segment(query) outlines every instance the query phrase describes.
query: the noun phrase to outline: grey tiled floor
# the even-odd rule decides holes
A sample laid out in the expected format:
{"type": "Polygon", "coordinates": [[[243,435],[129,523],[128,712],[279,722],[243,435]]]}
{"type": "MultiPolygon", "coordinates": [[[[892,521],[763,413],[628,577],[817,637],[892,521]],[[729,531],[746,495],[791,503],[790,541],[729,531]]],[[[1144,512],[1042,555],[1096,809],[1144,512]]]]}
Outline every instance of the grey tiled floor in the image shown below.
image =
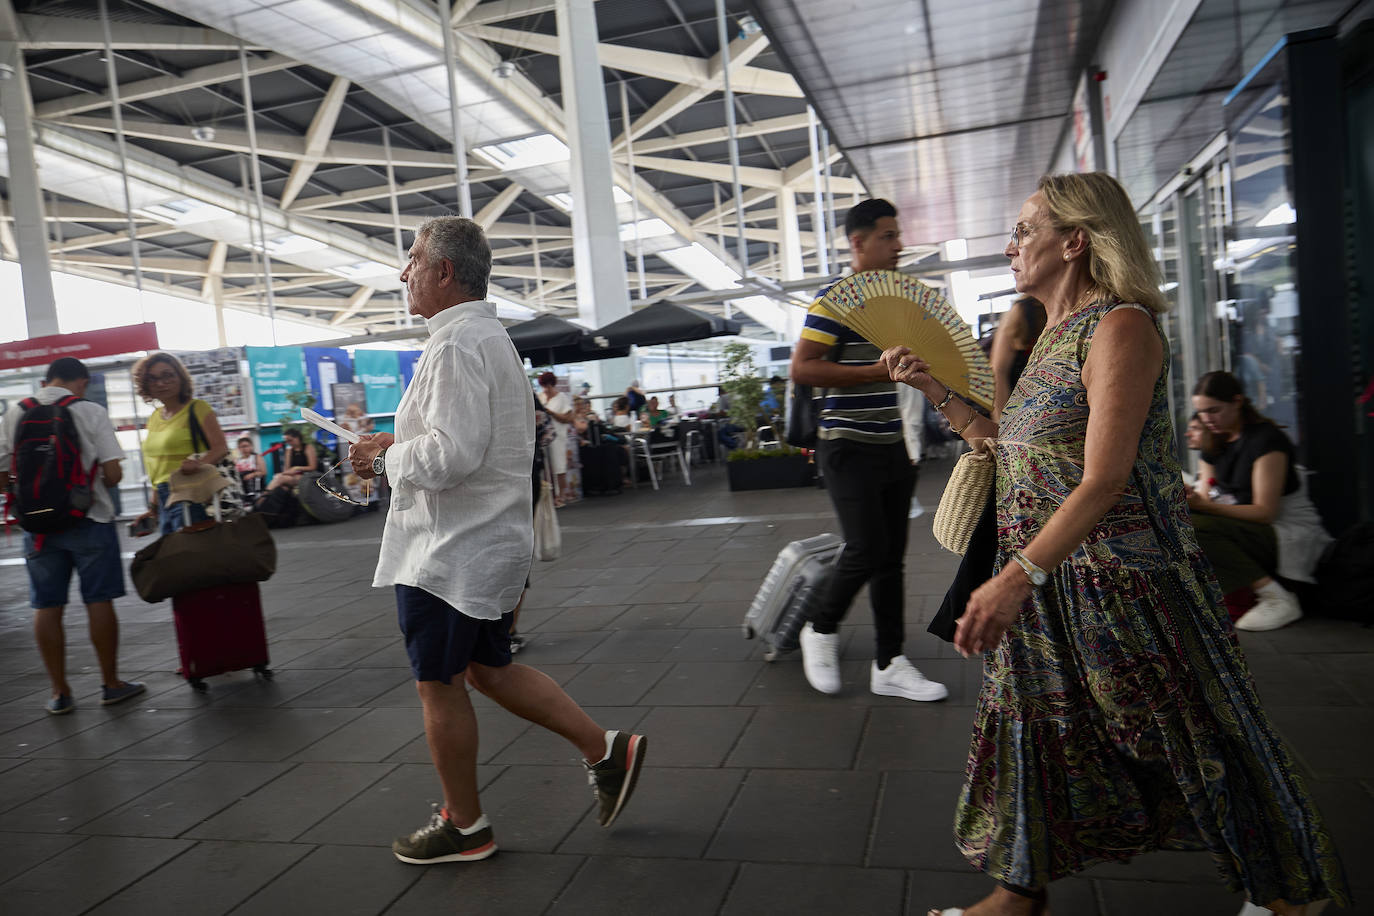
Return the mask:
{"type": "MultiPolygon", "coordinates": [[[[280,571],[263,589],[275,680],[263,683],[244,673],[213,678],[208,696],[194,693],[179,678],[169,605],[121,599],[123,674],[150,684],[146,698],[107,710],[98,705],[98,679],[79,604],[67,611],[70,665],[79,708],[59,719],[41,711],[48,689],[32,640],[18,537],[0,546],[0,680],[0,913],[21,914],[555,914],[923,914],[928,906],[972,903],[988,886],[956,853],[949,833],[981,671],[923,632],[955,565],[930,536],[929,513],[913,522],[908,561],[908,653],[925,672],[950,686],[947,702],[924,705],[870,695],[865,688],[872,630],[860,603],[843,631],[845,690],[839,697],[823,697],[806,686],[796,656],[768,664],[738,623],[778,548],[835,526],[823,490],[729,493],[721,468],[707,467],[683,484],[584,501],[561,512],[565,552],[558,562],[537,564],[522,623],[531,643],[518,660],[543,668],[608,727],[633,728],[651,736],[646,768],[632,804],[612,831],[596,828],[584,775],[571,747],[477,698],[481,735],[479,779],[502,853],[484,863],[417,868],[393,860],[389,840],[422,824],[438,794],[389,593],[368,588],[381,527],[376,516],[280,533],[280,571]]],[[[1306,620],[1282,632],[1241,636],[1268,710],[1296,753],[1334,831],[1367,912],[1374,912],[1374,880],[1361,865],[1374,848],[1374,716],[1369,687],[1374,631],[1334,621],[1306,620]]],[[[1205,855],[1157,854],[1062,881],[1053,888],[1055,915],[1235,914],[1241,899],[1220,886],[1205,855]]],[[[948,467],[927,467],[917,497],[933,507],[948,467]]]]}

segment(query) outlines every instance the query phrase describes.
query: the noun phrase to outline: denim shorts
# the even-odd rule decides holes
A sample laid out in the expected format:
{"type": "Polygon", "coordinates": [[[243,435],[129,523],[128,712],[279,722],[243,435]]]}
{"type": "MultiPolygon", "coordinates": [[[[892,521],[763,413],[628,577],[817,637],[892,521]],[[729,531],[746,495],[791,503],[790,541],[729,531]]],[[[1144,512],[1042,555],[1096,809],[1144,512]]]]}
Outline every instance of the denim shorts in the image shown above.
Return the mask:
{"type": "Polygon", "coordinates": [[[471,662],[490,667],[501,667],[511,663],[510,634],[513,612],[507,612],[498,620],[479,619],[463,614],[441,599],[420,588],[397,584],[395,588],[397,598],[398,620],[416,681],[450,682],[452,678],[463,673],[471,662]]]}
{"type": "Polygon", "coordinates": [[[79,577],[82,600],[87,604],[109,601],[126,594],[119,542],[114,523],[100,523],[84,518],[78,525],[63,531],[45,535],[41,552],[34,548],[35,535],[25,533],[24,547],[30,586],[30,603],[33,608],[61,607],[67,604],[71,575],[74,568],[79,577]]]}
{"type": "Polygon", "coordinates": [[[160,535],[173,533],[188,524],[193,524],[210,518],[204,504],[179,502],[169,506],[167,502],[170,495],[170,485],[166,482],[157,484],[160,528],[160,535]],[[187,520],[186,509],[189,509],[189,521],[187,520]]]}

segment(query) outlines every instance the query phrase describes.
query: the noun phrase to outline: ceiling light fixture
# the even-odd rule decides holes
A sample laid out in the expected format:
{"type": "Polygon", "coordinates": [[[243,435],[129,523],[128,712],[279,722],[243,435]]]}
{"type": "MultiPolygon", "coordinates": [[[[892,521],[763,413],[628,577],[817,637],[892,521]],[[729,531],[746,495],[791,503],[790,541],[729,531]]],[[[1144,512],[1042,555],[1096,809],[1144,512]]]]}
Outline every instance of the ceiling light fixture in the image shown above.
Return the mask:
{"type": "Polygon", "coordinates": [[[513,61],[503,60],[496,64],[493,68],[492,72],[495,77],[502,79],[508,79],[514,77],[517,73],[517,67],[513,61]]]}
{"type": "Polygon", "coordinates": [[[214,128],[210,126],[195,126],[190,131],[191,137],[196,140],[202,142],[211,142],[215,139],[216,133],[214,128]]]}

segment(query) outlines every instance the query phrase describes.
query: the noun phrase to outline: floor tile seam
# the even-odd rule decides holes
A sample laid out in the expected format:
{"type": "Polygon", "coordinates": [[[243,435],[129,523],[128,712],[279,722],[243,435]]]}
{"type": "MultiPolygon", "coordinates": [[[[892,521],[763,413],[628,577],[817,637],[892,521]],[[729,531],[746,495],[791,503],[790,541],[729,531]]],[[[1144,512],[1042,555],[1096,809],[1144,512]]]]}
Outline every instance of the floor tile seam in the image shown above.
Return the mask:
{"type": "MultiPolygon", "coordinates": [[[[285,864],[277,871],[272,872],[239,903],[234,906],[230,913],[238,912],[243,905],[267,887],[320,849],[320,844],[297,844],[291,845],[300,846],[310,846],[311,848],[297,859],[285,864]]],[[[232,843],[241,841],[227,841],[201,840],[194,841],[192,846],[144,876],[149,876],[165,868],[203,843],[210,842],[227,842],[232,843]]]]}
{"type": "MultiPolygon", "coordinates": [[[[225,916],[257,916],[261,911],[250,905],[261,894],[277,880],[287,873],[321,852],[327,846],[351,844],[316,844],[312,850],[291,864],[288,868],[264,884],[228,912],[225,916]]],[[[425,869],[412,869],[414,877],[387,902],[383,906],[379,913],[384,913],[390,909],[422,879],[425,869]]],[[[360,848],[377,848],[375,847],[356,847],[360,848]]]]}
{"type": "MultiPolygon", "coordinates": [[[[77,775],[51,788],[36,796],[25,797],[15,804],[0,809],[0,816],[39,799],[43,798],[52,793],[65,788],[79,780],[108,768],[117,762],[117,760],[108,760],[102,765],[77,775]]],[[[31,761],[46,760],[85,759],[92,758],[24,758],[31,761]]],[[[105,758],[95,758],[103,760],[105,758]]]]}
{"type": "MultiPolygon", "coordinates": [[[[209,761],[188,760],[164,761],[165,762],[192,763],[191,767],[134,797],[126,800],[100,812],[74,826],[63,833],[86,835],[108,835],[88,832],[82,833],[82,828],[129,805],[134,803],[171,782],[175,781],[204,767],[209,761]]],[[[121,758],[129,760],[136,760],[139,758],[121,758]]],[[[178,835],[170,838],[175,839],[180,837],[178,835]]],[[[116,836],[124,836],[120,834],[112,834],[116,836]]]]}
{"type": "Polygon", "coordinates": [[[724,913],[737,886],[738,887],[743,876],[742,862],[736,862],[731,874],[730,879],[726,887],[716,910],[716,916],[722,916],[724,913]]]}
{"type": "MultiPolygon", "coordinates": [[[[579,856],[580,861],[562,885],[556,890],[547,904],[540,912],[542,916],[548,916],[575,881],[591,860],[592,856],[583,854],[579,856]]],[[[551,853],[557,855],[569,855],[558,853],[551,853]]]]}
{"type": "Polygon", "coordinates": [[[157,867],[145,872],[137,873],[131,880],[123,884],[91,906],[80,912],[84,914],[93,912],[142,880],[155,874],[193,850],[198,845],[198,841],[184,841],[190,843],[186,847],[161,863],[157,867]]]}
{"type": "MultiPolygon", "coordinates": [[[[365,785],[345,797],[336,799],[337,803],[327,812],[292,837],[292,842],[297,840],[314,829],[341,809],[397,770],[403,764],[378,762],[374,765],[383,765],[387,767],[382,773],[365,785]]],[[[301,761],[262,787],[254,793],[288,775],[294,770],[304,765],[318,763],[317,761],[301,761]]]]}
{"type": "Polygon", "coordinates": [[[880,770],[878,789],[875,796],[869,820],[869,827],[865,842],[865,847],[862,861],[865,867],[870,866],[877,839],[877,832],[879,819],[886,796],[888,781],[888,773],[880,770]]]}
{"type": "MultiPolygon", "coordinates": [[[[43,710],[35,708],[35,717],[0,732],[0,739],[3,739],[5,735],[18,730],[31,727],[41,722],[50,721],[55,717],[43,710]]],[[[62,735],[54,740],[48,741],[37,747],[45,747],[97,727],[118,717],[114,716],[102,717],[101,721],[92,720],[68,734],[62,735]]],[[[69,716],[63,719],[64,722],[84,721],[84,719],[74,719],[69,716]]]]}
{"type": "Polygon", "coordinates": [[[858,738],[854,744],[848,769],[852,771],[858,771],[858,764],[873,727],[873,714],[875,707],[870,705],[864,708],[864,715],[858,738]]]}
{"type": "MultiPolygon", "coordinates": [[[[739,799],[751,777],[754,768],[736,768],[723,766],[718,769],[744,769],[743,775],[736,783],[730,797],[709,833],[706,842],[702,848],[702,853],[698,858],[705,860],[709,858],[710,849],[719,837],[724,826],[730,815],[738,803],[739,799]]],[[[724,759],[729,760],[729,753],[733,753],[733,746],[724,759]]],[[[747,728],[748,722],[745,727],[741,729],[741,736],[747,728]]]]}
{"type": "MultiPolygon", "coordinates": [[[[194,709],[195,713],[180,721],[168,724],[163,728],[143,736],[123,747],[112,750],[98,757],[92,758],[76,756],[65,756],[40,758],[29,756],[40,751],[51,749],[54,745],[83,734],[89,730],[84,730],[65,737],[59,741],[41,746],[25,753],[26,759],[102,759],[113,758],[113,760],[124,759],[143,759],[138,757],[121,758],[115,757],[134,745],[157,737],[170,730],[186,724],[205,715],[210,707],[160,707],[164,709],[194,709]]],[[[137,714],[136,708],[129,711],[118,718],[137,714]]],[[[156,697],[148,697],[149,701],[156,697]]],[[[108,721],[117,721],[110,718],[108,721]]],[[[159,707],[148,707],[155,709],[159,707]]]]}
{"type": "Polygon", "coordinates": [[[745,735],[758,714],[759,706],[745,706],[738,704],[728,708],[746,709],[750,712],[739,729],[730,745],[725,751],[721,758],[721,762],[716,768],[721,769],[742,769],[746,770],[744,779],[748,779],[748,770],[753,768],[740,768],[728,767],[726,763],[741,745],[745,735]]]}

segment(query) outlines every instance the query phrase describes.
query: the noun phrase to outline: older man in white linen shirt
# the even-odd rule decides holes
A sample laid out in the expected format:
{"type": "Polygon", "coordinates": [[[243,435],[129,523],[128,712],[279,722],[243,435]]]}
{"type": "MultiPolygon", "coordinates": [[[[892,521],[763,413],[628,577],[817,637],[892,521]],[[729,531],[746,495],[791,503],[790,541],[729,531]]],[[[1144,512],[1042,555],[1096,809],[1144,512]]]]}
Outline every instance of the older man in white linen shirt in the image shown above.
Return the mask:
{"type": "Polygon", "coordinates": [[[476,780],[478,726],[464,681],[512,712],[564,737],[581,751],[599,809],[598,823],[610,827],[632,793],[646,747],[645,737],[601,729],[551,678],[528,666],[511,663],[510,622],[531,565],[533,543],[530,480],[534,443],[532,393],[515,348],[485,296],[492,262],[489,245],[478,223],[455,216],[429,220],[419,229],[400,280],[406,285],[410,312],[426,319],[430,335],[411,383],[397,409],[394,434],[370,435],[352,449],[352,466],[361,477],[386,476],[393,491],[373,587],[395,587],[399,619],[423,707],[426,735],[445,799],[426,826],[393,842],[393,852],[403,863],[422,864],[483,859],[496,851],[491,826],[481,809],[476,780]]]}

